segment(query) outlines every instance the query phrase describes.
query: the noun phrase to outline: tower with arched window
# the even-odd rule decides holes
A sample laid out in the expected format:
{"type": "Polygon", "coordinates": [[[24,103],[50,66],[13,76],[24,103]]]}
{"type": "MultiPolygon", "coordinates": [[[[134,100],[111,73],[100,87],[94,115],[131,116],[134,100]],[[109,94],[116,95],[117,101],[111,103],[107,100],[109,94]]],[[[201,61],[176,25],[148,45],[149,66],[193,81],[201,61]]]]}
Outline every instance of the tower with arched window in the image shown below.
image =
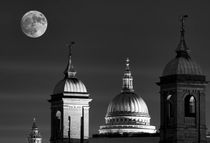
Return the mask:
{"type": "Polygon", "coordinates": [[[50,142],[53,143],[72,143],[87,142],[89,137],[89,103],[92,99],[89,98],[89,95],[85,86],[82,81],[77,78],[76,76],[76,72],[72,64],[71,55],[71,48],[73,44],[74,43],[72,43],[69,48],[70,48],[68,64],[66,69],[64,72],[65,76],[62,80],[58,82],[54,89],[53,94],[52,96],[51,94],[51,98],[49,101],[51,104],[51,135],[50,142]]]}
{"type": "Polygon", "coordinates": [[[195,63],[192,59],[185,41],[184,35],[185,31],[184,26],[184,20],[187,16],[186,15],[181,17],[181,37],[180,41],[176,50],[176,57],[169,62],[165,67],[162,75],[158,84],[160,87],[161,114],[160,139],[160,143],[206,143],[206,134],[205,111],[205,87],[207,84],[206,78],[198,64],[195,63]]]}

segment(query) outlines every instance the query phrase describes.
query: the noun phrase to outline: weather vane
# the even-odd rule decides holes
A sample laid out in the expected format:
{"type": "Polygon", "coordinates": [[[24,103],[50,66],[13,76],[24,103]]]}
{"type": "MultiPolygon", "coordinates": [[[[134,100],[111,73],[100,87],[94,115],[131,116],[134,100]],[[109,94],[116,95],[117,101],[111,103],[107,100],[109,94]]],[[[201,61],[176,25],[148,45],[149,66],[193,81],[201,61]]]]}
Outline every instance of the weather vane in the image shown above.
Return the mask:
{"type": "Polygon", "coordinates": [[[69,52],[70,57],[72,54],[72,46],[76,43],[73,41],[70,43],[72,44],[68,44],[69,52]]]}
{"type": "Polygon", "coordinates": [[[180,19],[181,25],[181,32],[184,32],[184,23],[185,19],[189,16],[187,15],[182,15],[180,19]]]}

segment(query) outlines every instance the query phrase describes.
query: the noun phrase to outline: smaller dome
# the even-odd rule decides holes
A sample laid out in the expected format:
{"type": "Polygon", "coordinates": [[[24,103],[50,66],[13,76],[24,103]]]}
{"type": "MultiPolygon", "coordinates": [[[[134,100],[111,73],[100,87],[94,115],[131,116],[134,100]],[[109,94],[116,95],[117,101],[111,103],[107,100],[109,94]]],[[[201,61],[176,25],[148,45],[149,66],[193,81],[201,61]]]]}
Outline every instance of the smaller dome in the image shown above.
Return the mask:
{"type": "Polygon", "coordinates": [[[58,83],[55,87],[54,90],[54,94],[58,94],[66,92],[73,93],[87,93],[87,90],[85,86],[82,81],[81,81],[78,79],[74,77],[75,78],[66,78],[62,80],[59,82],[58,83]]]}
{"type": "Polygon", "coordinates": [[[123,114],[124,115],[145,116],[149,117],[149,114],[148,109],[146,104],[142,98],[136,94],[132,92],[122,92],[113,99],[110,103],[108,107],[106,116],[110,116],[123,114]]]}
{"type": "Polygon", "coordinates": [[[190,59],[192,58],[181,57],[177,57],[173,59],[165,66],[165,67],[163,71],[163,72],[162,76],[175,75],[182,75],[180,74],[189,75],[203,75],[203,73],[199,65],[195,63],[195,62],[190,59]]]}

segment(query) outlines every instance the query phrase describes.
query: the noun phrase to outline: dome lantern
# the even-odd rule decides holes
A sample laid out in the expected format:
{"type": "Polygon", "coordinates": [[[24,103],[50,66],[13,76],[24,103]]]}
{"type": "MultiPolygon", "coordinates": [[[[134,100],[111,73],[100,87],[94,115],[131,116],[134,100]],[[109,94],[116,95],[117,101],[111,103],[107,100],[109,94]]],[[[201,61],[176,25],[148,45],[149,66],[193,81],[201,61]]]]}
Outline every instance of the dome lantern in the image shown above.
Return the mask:
{"type": "Polygon", "coordinates": [[[132,77],[129,65],[130,60],[129,59],[128,57],[126,60],[126,66],[123,78],[122,92],[127,92],[125,91],[134,92],[133,85],[133,77],[132,77]]]}

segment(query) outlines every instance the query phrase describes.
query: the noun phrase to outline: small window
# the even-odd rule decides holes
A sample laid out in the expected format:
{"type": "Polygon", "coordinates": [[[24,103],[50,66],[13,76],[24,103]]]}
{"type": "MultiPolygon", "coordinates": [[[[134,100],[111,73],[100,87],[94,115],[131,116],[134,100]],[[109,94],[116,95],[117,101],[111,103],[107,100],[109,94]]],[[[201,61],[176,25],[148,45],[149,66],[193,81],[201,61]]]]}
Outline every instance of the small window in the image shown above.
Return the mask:
{"type": "Polygon", "coordinates": [[[195,100],[194,96],[191,96],[189,102],[189,112],[193,114],[195,113],[195,100]]]}
{"type": "Polygon", "coordinates": [[[167,98],[167,100],[170,100],[172,96],[173,95],[168,95],[167,98]]]}
{"type": "Polygon", "coordinates": [[[57,119],[61,119],[61,112],[59,111],[57,111],[56,114],[57,119]]]}
{"type": "Polygon", "coordinates": [[[172,118],[174,115],[173,105],[172,102],[173,104],[172,99],[172,95],[168,95],[167,98],[167,112],[168,118],[172,118]]]}
{"type": "MultiPolygon", "coordinates": [[[[58,110],[56,113],[56,127],[58,130],[59,133],[61,130],[61,125],[62,127],[61,122],[61,112],[58,110]]],[[[59,134],[58,132],[57,134],[59,134]]]]}
{"type": "Polygon", "coordinates": [[[196,101],[194,96],[192,95],[188,95],[187,97],[186,95],[185,102],[185,116],[188,117],[195,117],[196,115],[196,101]]]}

